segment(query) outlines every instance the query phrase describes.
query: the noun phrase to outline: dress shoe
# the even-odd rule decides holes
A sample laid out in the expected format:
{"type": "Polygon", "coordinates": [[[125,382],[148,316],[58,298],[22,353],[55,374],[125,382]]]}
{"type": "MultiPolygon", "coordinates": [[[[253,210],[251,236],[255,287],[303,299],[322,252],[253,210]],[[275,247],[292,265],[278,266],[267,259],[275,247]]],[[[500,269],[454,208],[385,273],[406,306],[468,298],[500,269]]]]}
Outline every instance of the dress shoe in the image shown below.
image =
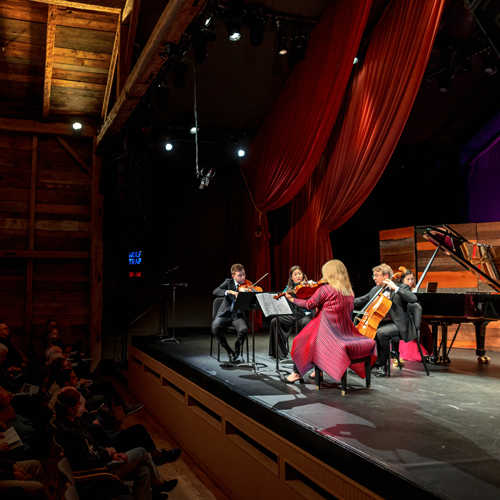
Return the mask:
{"type": "Polygon", "coordinates": [[[173,490],[178,483],[177,479],[167,481],[165,480],[161,485],[157,486],[152,486],[152,492],[157,495],[163,493],[167,493],[173,490]]]}
{"type": "Polygon", "coordinates": [[[288,378],[285,378],[281,380],[287,384],[293,384],[298,381],[299,381],[300,384],[304,384],[305,383],[303,378],[300,378],[293,381],[288,380],[288,378]]]}
{"type": "Polygon", "coordinates": [[[236,341],[234,351],[234,355],[237,360],[240,354],[240,345],[239,341],[236,341]]]}
{"type": "Polygon", "coordinates": [[[399,366],[398,364],[398,360],[396,359],[395,358],[392,362],[392,367],[395,368],[403,368],[405,363],[405,360],[401,358],[399,360],[399,366]]]}
{"type": "Polygon", "coordinates": [[[153,462],[154,460],[155,465],[163,465],[162,464],[175,462],[180,456],[182,452],[181,451],[180,449],[174,449],[168,450],[162,449],[161,452],[161,456],[157,458],[153,457],[153,462]]]}
{"type": "Polygon", "coordinates": [[[234,351],[229,347],[229,346],[225,347],[225,348],[228,354],[229,360],[229,362],[234,363],[237,359],[237,357],[234,351]]]}
{"type": "Polygon", "coordinates": [[[377,371],[375,375],[375,376],[380,378],[381,377],[386,377],[386,370],[384,366],[380,366],[377,371]]]}

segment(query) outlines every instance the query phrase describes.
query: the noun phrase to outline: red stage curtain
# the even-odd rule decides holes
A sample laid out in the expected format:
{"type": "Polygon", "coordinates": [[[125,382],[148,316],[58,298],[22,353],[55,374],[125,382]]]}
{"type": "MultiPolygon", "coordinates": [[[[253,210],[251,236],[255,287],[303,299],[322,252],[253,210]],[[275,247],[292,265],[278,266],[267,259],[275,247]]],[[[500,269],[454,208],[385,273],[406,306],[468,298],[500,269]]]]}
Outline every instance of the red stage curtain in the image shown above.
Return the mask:
{"type": "Polygon", "coordinates": [[[314,173],[296,198],[292,201],[290,231],[275,250],[278,283],[286,283],[288,266],[299,263],[310,277],[319,278],[322,265],[333,257],[329,237],[329,233],[349,219],[365,200],[381,176],[395,148],[406,122],[421,82],[437,31],[445,0],[436,0],[421,2],[399,0],[392,3],[372,33],[367,53],[352,81],[345,104],[345,115],[341,123],[337,123],[329,143],[314,173]]]}
{"type": "MultiPolygon", "coordinates": [[[[252,144],[248,156],[241,169],[257,210],[262,213],[275,209],[289,202],[300,190],[311,174],[318,162],[332,129],[353,67],[353,63],[371,6],[371,0],[335,0],[330,3],[312,34],[308,46],[305,59],[294,68],[252,144]]],[[[254,211],[252,223],[248,228],[248,236],[252,253],[252,262],[247,264],[249,279],[255,280],[269,270],[268,230],[265,215],[261,219],[262,237],[256,239],[254,234],[259,224],[259,213],[254,211]]],[[[269,281],[262,286],[267,289],[269,281]]]]}

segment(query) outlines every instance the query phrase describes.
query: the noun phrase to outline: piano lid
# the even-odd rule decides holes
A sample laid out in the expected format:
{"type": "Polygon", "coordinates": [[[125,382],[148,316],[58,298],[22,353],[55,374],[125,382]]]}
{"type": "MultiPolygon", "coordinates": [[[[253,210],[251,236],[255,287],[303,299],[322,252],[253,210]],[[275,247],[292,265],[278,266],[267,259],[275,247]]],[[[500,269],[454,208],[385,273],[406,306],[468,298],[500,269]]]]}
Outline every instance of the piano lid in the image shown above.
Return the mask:
{"type": "Polygon", "coordinates": [[[470,242],[453,229],[445,224],[441,226],[425,226],[419,227],[416,229],[423,232],[423,237],[441,249],[461,265],[492,286],[496,291],[500,292],[500,247],[480,244],[470,242]]]}

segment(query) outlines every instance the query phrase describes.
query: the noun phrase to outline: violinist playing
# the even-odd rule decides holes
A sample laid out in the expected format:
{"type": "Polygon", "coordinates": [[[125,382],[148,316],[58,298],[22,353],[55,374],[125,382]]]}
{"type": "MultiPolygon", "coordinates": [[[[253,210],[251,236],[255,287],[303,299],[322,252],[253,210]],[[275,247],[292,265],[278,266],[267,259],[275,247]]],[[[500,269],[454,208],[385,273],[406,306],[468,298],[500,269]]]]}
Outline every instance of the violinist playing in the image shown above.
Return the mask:
{"type": "MultiPolygon", "coordinates": [[[[269,356],[275,357],[276,333],[278,333],[278,354],[280,359],[284,358],[288,355],[287,342],[297,319],[298,333],[305,327],[314,316],[315,310],[310,310],[298,307],[292,306],[293,315],[284,315],[279,317],[279,328],[277,328],[277,321],[275,317],[271,322],[270,327],[269,350],[269,356]]],[[[287,285],[284,291],[293,294],[294,287],[308,280],[300,266],[292,266],[289,271],[289,277],[287,285]]]]}
{"type": "Polygon", "coordinates": [[[407,304],[417,302],[417,298],[408,285],[404,283],[395,284],[390,278],[394,273],[390,266],[384,263],[372,268],[375,285],[368,294],[355,299],[354,304],[355,310],[360,310],[385,286],[389,287],[384,293],[392,302],[389,312],[379,324],[375,338],[377,344],[378,358],[374,365],[377,369],[376,377],[386,377],[386,366],[389,355],[391,341],[403,340],[409,342],[417,337],[416,330],[408,309],[407,304]]]}
{"type": "Polygon", "coordinates": [[[235,362],[239,357],[241,346],[243,345],[248,333],[249,324],[249,320],[245,311],[240,311],[234,310],[234,304],[238,295],[239,287],[247,283],[245,271],[243,265],[239,264],[234,264],[231,268],[231,278],[226,279],[222,284],[213,290],[213,295],[217,297],[225,297],[212,323],[212,332],[222,346],[228,353],[230,362],[235,362]],[[234,327],[238,337],[235,343],[235,350],[231,349],[223,333],[225,328],[229,326],[234,327]]]}
{"type": "Polygon", "coordinates": [[[331,260],[322,267],[323,280],[327,283],[317,288],[315,294],[307,300],[294,298],[288,292],[285,297],[296,305],[310,310],[317,308],[317,313],[313,320],[294,338],[291,356],[294,362],[294,372],[283,382],[292,383],[298,380],[302,381],[304,374],[316,366],[327,373],[335,380],[339,381],[349,365],[360,377],[365,378],[365,364],[351,364],[351,360],[369,356],[375,361],[376,357],[376,350],[375,341],[359,333],[352,322],[354,296],[345,264],[338,260],[331,260]]]}

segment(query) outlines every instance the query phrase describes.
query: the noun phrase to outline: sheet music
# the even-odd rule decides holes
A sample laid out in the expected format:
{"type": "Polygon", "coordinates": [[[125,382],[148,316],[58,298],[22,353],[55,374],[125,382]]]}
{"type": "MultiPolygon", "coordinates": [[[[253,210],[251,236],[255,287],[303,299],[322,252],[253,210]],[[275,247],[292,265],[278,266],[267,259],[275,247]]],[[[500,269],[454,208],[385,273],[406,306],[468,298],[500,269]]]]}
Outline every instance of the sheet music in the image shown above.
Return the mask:
{"type": "Polygon", "coordinates": [[[292,314],[292,312],[287,299],[283,296],[278,299],[273,299],[273,294],[269,293],[261,293],[256,295],[257,300],[265,316],[267,317],[271,315],[281,315],[292,314]]]}

